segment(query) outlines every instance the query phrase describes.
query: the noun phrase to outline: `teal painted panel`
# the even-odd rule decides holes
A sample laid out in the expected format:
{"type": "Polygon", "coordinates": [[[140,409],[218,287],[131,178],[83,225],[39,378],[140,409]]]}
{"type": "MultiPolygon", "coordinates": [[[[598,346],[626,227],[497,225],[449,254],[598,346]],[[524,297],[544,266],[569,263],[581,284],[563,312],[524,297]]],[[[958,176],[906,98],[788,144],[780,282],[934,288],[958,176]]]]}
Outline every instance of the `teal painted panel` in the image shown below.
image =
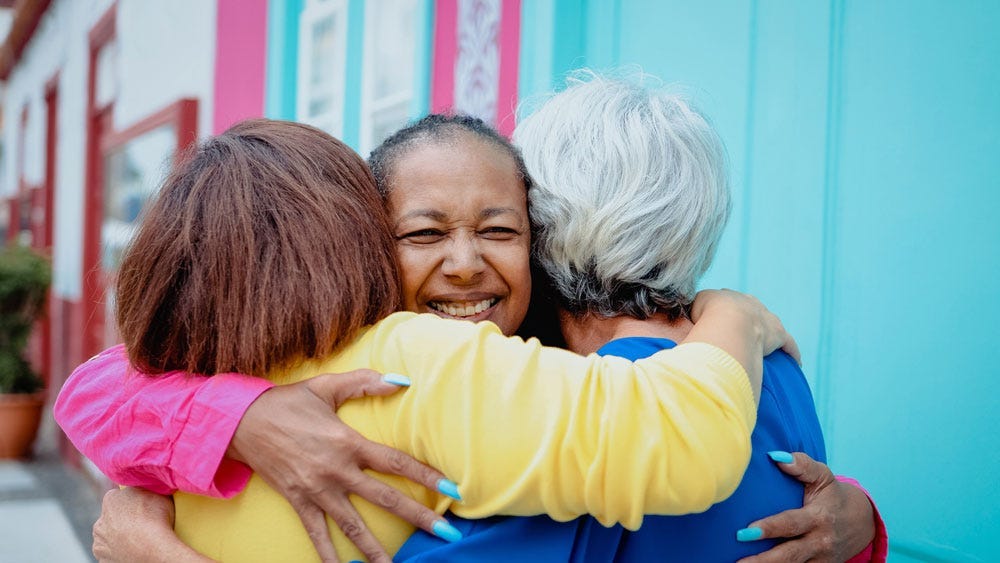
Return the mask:
{"type": "Polygon", "coordinates": [[[761,2],[754,20],[757,27],[752,79],[754,96],[748,102],[749,112],[743,182],[745,195],[743,207],[733,212],[742,214],[742,231],[740,235],[744,288],[758,297],[781,317],[786,327],[795,337],[803,354],[804,368],[815,390],[819,363],[820,313],[822,282],[825,163],[827,138],[828,66],[830,35],[830,6],[820,3],[785,3],[761,2]]]}
{"type": "Polygon", "coordinates": [[[294,120],[296,111],[298,38],[299,28],[299,19],[303,6],[302,0],[271,0],[268,5],[268,21],[265,116],[272,119],[294,120]]]}
{"type": "Polygon", "coordinates": [[[345,73],[342,141],[357,151],[360,143],[361,95],[364,37],[364,28],[365,0],[349,0],[347,12],[346,64],[345,73]]]}
{"type": "Polygon", "coordinates": [[[415,40],[416,44],[414,51],[414,79],[413,90],[414,94],[410,104],[409,113],[409,119],[414,120],[419,119],[428,113],[430,108],[430,91],[432,67],[434,16],[434,10],[432,0],[418,0],[417,14],[419,18],[415,40]]]}
{"type": "Polygon", "coordinates": [[[844,5],[837,157],[836,216],[831,262],[835,271],[831,325],[831,389],[829,447],[839,467],[857,475],[874,493],[891,528],[896,553],[917,559],[999,561],[1000,492],[994,472],[1000,461],[1000,436],[995,427],[1000,409],[1000,373],[995,364],[996,319],[1000,317],[1000,213],[1000,76],[996,70],[1000,54],[1000,5],[993,3],[916,3],[899,0],[844,5]]]}

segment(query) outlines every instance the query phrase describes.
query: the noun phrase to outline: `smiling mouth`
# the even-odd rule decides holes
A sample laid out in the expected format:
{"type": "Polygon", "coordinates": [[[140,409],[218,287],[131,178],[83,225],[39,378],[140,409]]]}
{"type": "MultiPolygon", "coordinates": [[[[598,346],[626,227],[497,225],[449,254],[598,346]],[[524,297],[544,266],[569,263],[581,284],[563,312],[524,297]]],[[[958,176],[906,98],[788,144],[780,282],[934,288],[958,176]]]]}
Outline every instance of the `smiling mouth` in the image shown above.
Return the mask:
{"type": "Polygon", "coordinates": [[[475,302],[456,303],[452,302],[437,302],[433,301],[426,303],[429,307],[437,311],[453,317],[468,317],[476,315],[488,309],[499,302],[499,298],[493,298],[475,302]]]}

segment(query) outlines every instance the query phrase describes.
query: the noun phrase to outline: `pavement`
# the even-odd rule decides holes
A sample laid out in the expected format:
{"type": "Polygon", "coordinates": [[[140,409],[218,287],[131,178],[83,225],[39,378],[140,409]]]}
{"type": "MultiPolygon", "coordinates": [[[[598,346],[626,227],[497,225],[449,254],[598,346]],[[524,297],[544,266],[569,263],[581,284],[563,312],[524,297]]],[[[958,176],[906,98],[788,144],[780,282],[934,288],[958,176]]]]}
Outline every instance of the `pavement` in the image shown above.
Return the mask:
{"type": "Polygon", "coordinates": [[[90,548],[92,543],[92,526],[100,512],[99,486],[79,471],[63,463],[56,452],[55,444],[36,443],[36,456],[27,460],[0,460],[0,563],[89,563],[94,561],[90,548]]]}

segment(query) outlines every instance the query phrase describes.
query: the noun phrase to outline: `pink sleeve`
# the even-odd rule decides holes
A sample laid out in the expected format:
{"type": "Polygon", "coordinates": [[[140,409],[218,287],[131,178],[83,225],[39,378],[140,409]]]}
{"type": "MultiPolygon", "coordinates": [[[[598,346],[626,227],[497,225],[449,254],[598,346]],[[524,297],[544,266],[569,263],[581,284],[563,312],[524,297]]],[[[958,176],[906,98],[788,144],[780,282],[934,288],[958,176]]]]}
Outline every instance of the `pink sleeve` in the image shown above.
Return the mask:
{"type": "Polygon", "coordinates": [[[865,493],[869,500],[872,506],[875,523],[875,535],[871,543],[863,550],[849,560],[849,563],[883,563],[887,560],[888,543],[887,530],[884,522],[870,494],[861,486],[859,482],[849,477],[843,476],[836,476],[837,480],[851,485],[856,487],[865,493]]]}
{"type": "Polygon", "coordinates": [[[225,452],[240,420],[252,402],[273,384],[263,379],[235,374],[221,374],[210,377],[199,377],[173,372],[154,377],[143,376],[132,369],[122,345],[104,351],[77,368],[63,386],[54,405],[54,416],[73,444],[116,483],[142,487],[164,495],[178,490],[210,496],[229,498],[242,490],[252,472],[244,464],[225,458],[225,452]]]}

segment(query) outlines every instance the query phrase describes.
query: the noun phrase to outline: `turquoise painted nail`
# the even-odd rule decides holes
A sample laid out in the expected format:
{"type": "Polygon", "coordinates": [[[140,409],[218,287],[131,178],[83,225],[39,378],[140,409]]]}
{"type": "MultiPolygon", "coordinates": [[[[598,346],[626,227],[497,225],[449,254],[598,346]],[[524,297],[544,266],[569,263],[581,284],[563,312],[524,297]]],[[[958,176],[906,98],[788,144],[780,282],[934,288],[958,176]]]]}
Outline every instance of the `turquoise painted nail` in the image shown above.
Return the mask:
{"type": "Polygon", "coordinates": [[[744,542],[755,541],[761,539],[763,532],[761,528],[757,527],[749,527],[737,531],[736,536],[737,541],[744,542]]]}
{"type": "Polygon", "coordinates": [[[439,537],[449,542],[454,542],[460,540],[463,536],[461,532],[445,520],[439,520],[433,524],[433,532],[439,537]]]}
{"type": "Polygon", "coordinates": [[[794,463],[794,458],[790,453],[783,451],[772,451],[767,454],[773,461],[780,463],[794,463]]]}
{"type": "Polygon", "coordinates": [[[442,478],[437,483],[437,490],[442,494],[458,501],[463,500],[458,490],[457,484],[448,479],[442,478]]]}
{"type": "Polygon", "coordinates": [[[409,387],[411,384],[411,380],[406,376],[399,374],[391,373],[383,375],[382,379],[386,382],[395,385],[403,387],[409,387]]]}

